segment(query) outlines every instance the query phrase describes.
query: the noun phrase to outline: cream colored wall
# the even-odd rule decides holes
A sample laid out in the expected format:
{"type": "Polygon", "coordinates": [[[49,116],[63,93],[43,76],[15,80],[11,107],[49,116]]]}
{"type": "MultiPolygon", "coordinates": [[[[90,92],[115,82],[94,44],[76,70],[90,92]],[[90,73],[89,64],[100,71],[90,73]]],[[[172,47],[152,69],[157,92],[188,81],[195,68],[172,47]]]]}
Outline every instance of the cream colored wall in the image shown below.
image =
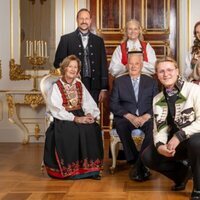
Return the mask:
{"type": "MultiPolygon", "coordinates": [[[[9,75],[9,62],[11,58],[14,58],[19,65],[19,57],[20,35],[19,4],[19,0],[0,0],[0,25],[1,29],[0,34],[0,57],[2,69],[2,77],[0,80],[0,142],[21,142],[23,137],[22,131],[14,124],[10,123],[8,120],[8,109],[5,95],[5,91],[12,90],[26,90],[28,91],[32,89],[32,80],[22,81],[11,81],[9,75]],[[13,32],[12,29],[12,24],[13,26],[13,32]],[[13,16],[10,14],[13,13],[13,16]]],[[[181,66],[184,66],[185,57],[190,45],[192,44],[192,33],[193,27],[196,21],[200,20],[199,9],[200,11],[200,5],[198,0],[183,0],[179,1],[178,0],[180,9],[179,13],[179,17],[180,21],[178,29],[180,34],[178,45],[179,62],[181,66]]],[[[76,27],[75,18],[75,14],[81,7],[85,7],[87,3],[87,0],[55,0],[56,2],[55,11],[56,9],[56,17],[55,15],[56,23],[56,32],[55,43],[57,47],[61,35],[73,31],[76,27]]],[[[28,114],[30,112],[31,117],[36,118],[38,117],[38,114],[30,111],[31,110],[27,109],[28,114]]],[[[30,142],[37,142],[33,137],[30,142]]],[[[34,131],[33,128],[30,128],[32,132],[34,131]]],[[[45,129],[42,126],[41,129],[45,129]]],[[[43,142],[43,139],[39,140],[43,142]]]]}
{"type": "MultiPolygon", "coordinates": [[[[29,91],[33,88],[33,80],[29,80],[11,81],[9,75],[9,62],[11,58],[15,59],[16,63],[20,65],[20,19],[19,0],[0,0],[0,27],[2,27],[0,33],[0,56],[2,72],[2,77],[0,80],[0,142],[22,142],[23,138],[23,133],[21,129],[15,124],[10,123],[8,119],[8,108],[6,100],[5,91],[14,91],[18,90],[29,91]]],[[[61,35],[73,31],[76,27],[75,18],[75,14],[77,11],[79,9],[86,6],[86,0],[55,0],[55,8],[56,14],[55,18],[56,22],[56,31],[55,44],[57,47],[61,35]]],[[[40,128],[44,134],[44,124],[43,121],[42,123],[40,118],[43,114],[44,117],[45,107],[39,109],[35,111],[29,107],[22,106],[23,111],[19,111],[25,113],[26,117],[32,118],[37,121],[38,120],[43,124],[40,128]]],[[[30,133],[34,133],[35,124],[27,124],[30,133]]],[[[44,142],[44,138],[41,138],[37,141],[34,137],[30,137],[30,142],[44,142]]],[[[32,73],[30,70],[25,73],[32,73]]],[[[40,73],[49,73],[47,71],[40,73]]]]}

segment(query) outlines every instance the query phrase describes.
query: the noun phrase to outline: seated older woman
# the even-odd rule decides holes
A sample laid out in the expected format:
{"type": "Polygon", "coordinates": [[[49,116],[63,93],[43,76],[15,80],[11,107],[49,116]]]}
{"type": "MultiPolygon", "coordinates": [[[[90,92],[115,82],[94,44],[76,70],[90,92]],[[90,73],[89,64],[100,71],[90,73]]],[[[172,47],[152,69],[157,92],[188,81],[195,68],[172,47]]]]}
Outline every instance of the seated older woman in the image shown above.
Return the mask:
{"type": "Polygon", "coordinates": [[[101,179],[99,174],[102,166],[103,154],[103,148],[101,130],[99,126],[95,121],[95,120],[100,114],[99,110],[95,102],[85,87],[77,77],[80,71],[80,61],[76,56],[73,55],[66,57],[60,65],[62,76],[53,86],[48,95],[47,105],[54,119],[46,133],[46,137],[44,153],[44,163],[49,176],[56,178],[65,179],[63,178],[74,179],[86,178],[101,179]]]}

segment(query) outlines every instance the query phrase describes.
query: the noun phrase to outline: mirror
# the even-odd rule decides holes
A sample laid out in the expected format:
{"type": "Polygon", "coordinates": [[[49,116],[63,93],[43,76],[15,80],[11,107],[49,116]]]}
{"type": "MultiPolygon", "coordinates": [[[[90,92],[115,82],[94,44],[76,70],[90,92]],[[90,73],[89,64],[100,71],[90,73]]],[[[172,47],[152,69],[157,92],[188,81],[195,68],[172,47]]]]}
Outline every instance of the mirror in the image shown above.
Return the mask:
{"type": "MultiPolygon", "coordinates": [[[[28,58],[26,57],[27,53],[27,49],[29,49],[29,47],[27,47],[27,41],[32,41],[34,45],[34,43],[36,43],[47,44],[46,46],[48,58],[46,64],[40,66],[40,69],[48,69],[53,68],[53,64],[55,53],[55,0],[20,0],[20,10],[21,32],[21,51],[20,53],[21,65],[23,69],[31,69],[34,67],[28,62],[28,58]]],[[[42,47],[43,49],[43,45],[41,45],[42,47]]]]}

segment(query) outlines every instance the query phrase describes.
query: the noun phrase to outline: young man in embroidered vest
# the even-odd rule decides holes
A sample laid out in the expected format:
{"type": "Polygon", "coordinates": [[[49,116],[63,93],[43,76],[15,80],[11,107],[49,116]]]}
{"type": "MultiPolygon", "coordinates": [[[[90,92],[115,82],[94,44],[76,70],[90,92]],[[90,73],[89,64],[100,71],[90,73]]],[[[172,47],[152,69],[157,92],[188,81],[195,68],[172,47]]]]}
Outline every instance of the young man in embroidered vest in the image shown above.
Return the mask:
{"type": "Polygon", "coordinates": [[[114,122],[118,134],[122,143],[126,158],[131,167],[129,176],[131,180],[140,181],[144,181],[148,179],[150,175],[150,173],[146,167],[143,164],[140,157],[143,150],[152,142],[153,130],[152,110],[152,106],[153,98],[158,92],[157,82],[153,78],[148,76],[141,73],[143,65],[143,58],[142,51],[138,52],[129,52],[128,57],[128,74],[116,78],[114,82],[110,99],[110,108],[114,115],[114,122]],[[131,131],[138,128],[142,130],[145,135],[143,142],[139,151],[137,150],[136,145],[131,136],[131,131]]]}
{"type": "Polygon", "coordinates": [[[106,98],[108,87],[108,73],[106,53],[103,39],[100,37],[94,34],[90,31],[91,22],[92,22],[90,11],[85,8],[83,8],[78,11],[77,16],[77,24],[78,28],[74,32],[63,35],[60,40],[59,44],[56,51],[54,64],[55,68],[59,68],[61,63],[64,58],[70,55],[76,55],[80,59],[82,64],[80,73],[82,81],[91,95],[94,99],[96,103],[101,102],[106,98]]]}
{"type": "Polygon", "coordinates": [[[200,87],[196,84],[184,81],[179,75],[179,70],[176,62],[171,58],[167,57],[157,61],[155,67],[158,78],[164,87],[163,91],[156,96],[153,101],[153,108],[155,125],[154,136],[154,145],[151,145],[144,150],[142,157],[144,164],[150,168],[161,173],[171,179],[175,184],[171,189],[175,191],[185,189],[186,184],[192,173],[193,177],[193,191],[191,196],[191,200],[200,200],[200,87]],[[188,159],[189,165],[187,165],[182,160],[188,159]]]}
{"type": "Polygon", "coordinates": [[[143,41],[142,33],[142,29],[139,22],[135,19],[131,19],[131,20],[127,22],[125,29],[125,34],[124,38],[122,42],[115,50],[112,56],[112,57],[109,68],[109,73],[115,77],[116,77],[128,71],[126,67],[127,63],[127,56],[129,51],[142,51],[143,55],[143,64],[142,73],[149,75],[153,75],[155,73],[154,66],[156,59],[155,51],[153,49],[150,44],[143,41]]]}
{"type": "Polygon", "coordinates": [[[46,135],[44,155],[44,162],[48,175],[54,178],[65,179],[78,179],[85,178],[100,179],[100,172],[102,167],[103,155],[102,133],[99,125],[94,120],[99,116],[100,112],[95,102],[81,81],[77,77],[80,71],[81,65],[80,61],[76,56],[72,55],[65,58],[61,64],[61,71],[62,77],[55,83],[50,91],[48,92],[47,105],[54,119],[47,130],[46,135]]]}

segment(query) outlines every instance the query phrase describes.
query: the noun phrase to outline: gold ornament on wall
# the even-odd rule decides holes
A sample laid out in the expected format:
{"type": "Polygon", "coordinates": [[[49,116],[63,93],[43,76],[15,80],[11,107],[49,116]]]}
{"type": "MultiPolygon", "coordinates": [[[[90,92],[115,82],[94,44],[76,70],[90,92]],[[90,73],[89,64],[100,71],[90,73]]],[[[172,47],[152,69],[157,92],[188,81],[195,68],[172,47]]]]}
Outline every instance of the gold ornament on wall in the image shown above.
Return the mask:
{"type": "Polygon", "coordinates": [[[33,108],[35,108],[40,105],[43,104],[45,104],[43,97],[41,94],[26,94],[24,98],[24,103],[29,105],[33,108]]]}
{"type": "Polygon", "coordinates": [[[8,105],[8,117],[11,118],[13,117],[15,111],[15,107],[13,99],[14,98],[10,95],[6,95],[6,97],[8,105]]]}
{"type": "Polygon", "coordinates": [[[9,63],[10,67],[10,71],[9,76],[10,74],[10,80],[15,80],[13,81],[22,80],[27,80],[31,79],[31,75],[27,75],[25,74],[25,70],[22,69],[20,65],[16,64],[15,65],[15,60],[13,59],[11,59],[9,63]]]}

